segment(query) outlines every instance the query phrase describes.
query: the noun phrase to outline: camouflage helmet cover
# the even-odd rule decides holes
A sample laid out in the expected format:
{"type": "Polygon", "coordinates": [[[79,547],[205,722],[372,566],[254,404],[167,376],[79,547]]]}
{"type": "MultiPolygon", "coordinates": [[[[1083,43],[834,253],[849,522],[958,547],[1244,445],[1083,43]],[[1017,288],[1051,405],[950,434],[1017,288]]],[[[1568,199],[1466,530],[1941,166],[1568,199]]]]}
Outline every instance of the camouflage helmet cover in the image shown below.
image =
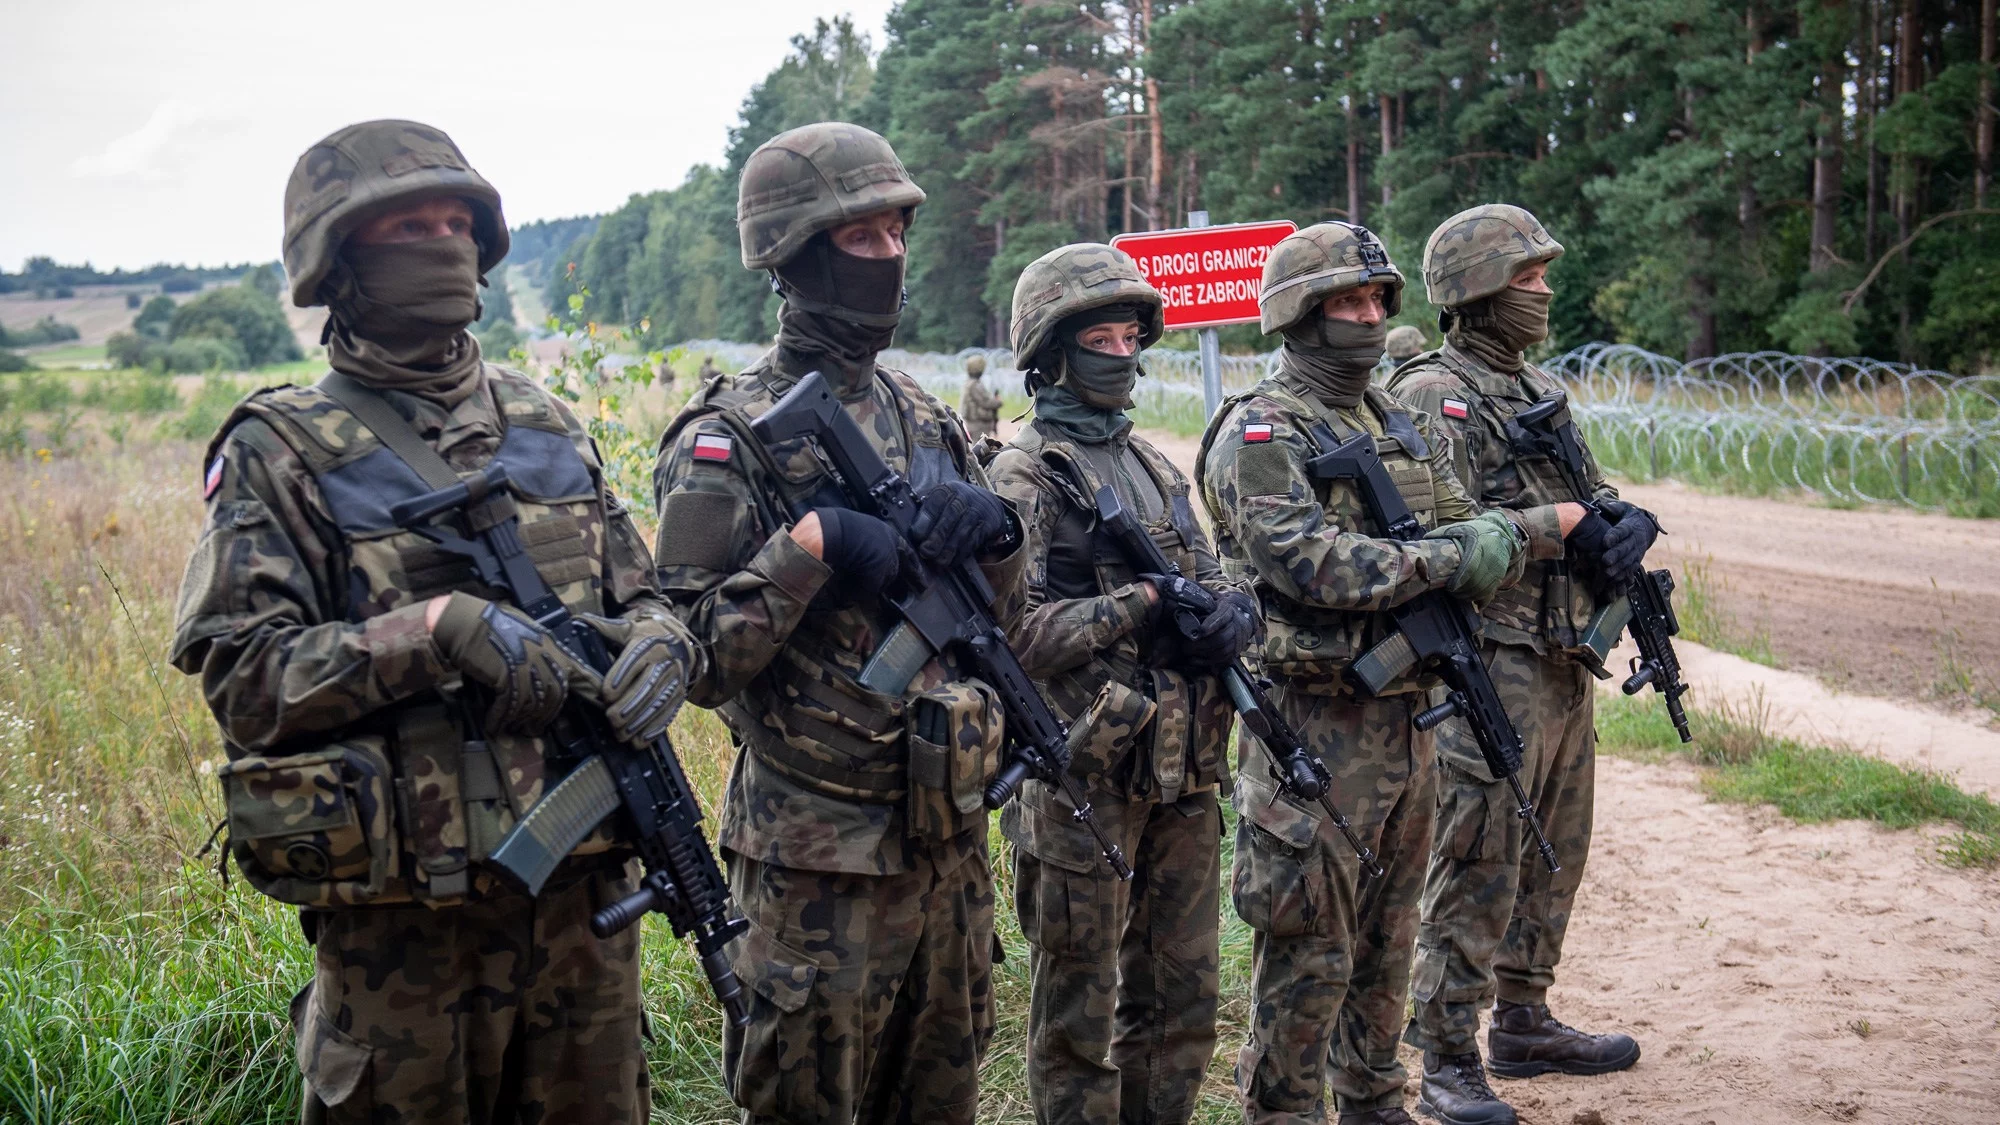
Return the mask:
{"type": "Polygon", "coordinates": [[[1417,327],[1410,325],[1402,325],[1390,330],[1385,341],[1385,352],[1393,359],[1400,360],[1410,358],[1422,353],[1426,348],[1427,342],[1422,331],[1417,327]]]}
{"type": "Polygon", "coordinates": [[[845,122],[822,122],[782,132],[757,148],[746,161],[740,180],[737,214],[743,265],[752,270],[773,269],[794,257],[814,234],[886,210],[911,210],[926,199],[885,138],[863,127],[845,122]]]}
{"type": "Polygon", "coordinates": [[[318,142],[300,157],[286,186],[282,254],[294,304],[304,308],[322,303],[317,292],[334,263],[342,242],[360,223],[388,205],[442,195],[463,197],[473,208],[482,276],[505,257],[511,244],[498,191],[471,167],[451,138],[440,129],[406,120],[377,120],[346,126],[318,142]]]}
{"type": "Polygon", "coordinates": [[[1489,204],[1468,209],[1449,218],[1434,231],[1425,247],[1423,270],[1429,302],[1441,308],[1454,308],[1502,291],[1525,265],[1557,259],[1565,250],[1528,210],[1508,204],[1489,204]]]}
{"type": "Polygon", "coordinates": [[[1365,284],[1379,282],[1388,285],[1387,310],[1390,317],[1399,313],[1405,279],[1389,258],[1379,239],[1365,227],[1338,221],[1318,223],[1288,235],[1273,247],[1264,266],[1259,296],[1260,330],[1268,335],[1296,324],[1329,295],[1365,284]]]}
{"type": "Polygon", "coordinates": [[[1140,348],[1150,347],[1163,334],[1163,298],[1145,279],[1130,255],[1104,243],[1076,243],[1053,250],[1028,265],[1018,279],[1013,296],[1010,335],[1017,369],[1028,371],[1037,353],[1050,343],[1057,324],[1070,316],[1111,305],[1130,304],[1142,307],[1140,348]]]}

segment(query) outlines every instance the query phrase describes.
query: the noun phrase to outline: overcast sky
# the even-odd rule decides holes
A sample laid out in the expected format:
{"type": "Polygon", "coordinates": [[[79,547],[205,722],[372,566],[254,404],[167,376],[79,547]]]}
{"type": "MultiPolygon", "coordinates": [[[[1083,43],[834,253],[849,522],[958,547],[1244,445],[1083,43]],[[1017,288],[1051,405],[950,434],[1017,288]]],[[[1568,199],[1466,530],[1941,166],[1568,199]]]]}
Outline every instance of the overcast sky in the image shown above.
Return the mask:
{"type": "Polygon", "coordinates": [[[879,48],[890,0],[621,0],[591,3],[518,0],[346,0],[314,4],[269,0],[6,0],[0,46],[0,268],[16,271],[30,254],[109,267],[276,259],[284,183],[298,155],[315,140],[348,123],[382,117],[414,118],[444,128],[500,191],[512,223],[608,210],[633,193],[674,186],[693,164],[719,160],[742,99],[816,17],[850,12],[879,48]]]}

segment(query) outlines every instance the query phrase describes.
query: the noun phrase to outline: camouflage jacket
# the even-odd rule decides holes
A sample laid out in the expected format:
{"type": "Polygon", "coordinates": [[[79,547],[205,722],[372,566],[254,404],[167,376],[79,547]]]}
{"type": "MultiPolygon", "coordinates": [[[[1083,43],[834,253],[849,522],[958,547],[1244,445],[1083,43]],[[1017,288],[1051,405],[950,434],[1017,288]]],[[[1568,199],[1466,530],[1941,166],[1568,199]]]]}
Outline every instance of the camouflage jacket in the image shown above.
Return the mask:
{"type": "MultiPolygon", "coordinates": [[[[1275,375],[1225,404],[1207,429],[1196,468],[1226,571],[1250,578],[1266,615],[1263,661],[1271,674],[1287,678],[1293,690],[1332,694],[1348,690],[1340,674],[1356,657],[1385,636],[1389,623],[1380,612],[1446,584],[1461,559],[1457,544],[1443,538],[1405,542],[1380,537],[1382,529],[1372,527],[1354,481],[1315,481],[1306,476],[1306,462],[1320,452],[1308,432],[1314,421],[1326,420],[1341,439],[1365,431],[1375,436],[1387,469],[1413,512],[1427,528],[1464,521],[1478,514],[1451,470],[1451,440],[1426,414],[1411,411],[1378,387],[1370,387],[1358,408],[1323,408],[1308,390],[1275,375]]],[[[1412,678],[1389,691],[1426,689],[1429,681],[1412,678]]],[[[1509,577],[1519,575],[1522,557],[1517,553],[1509,577]]]]}
{"type": "Polygon", "coordinates": [[[961,401],[961,411],[967,424],[971,426],[982,425],[989,430],[997,424],[1002,404],[1001,396],[989,390],[982,379],[968,378],[965,383],[961,401]]]}
{"type": "MultiPolygon", "coordinates": [[[[413,897],[446,901],[467,890],[467,871],[544,789],[544,746],[540,737],[499,734],[480,740],[456,699],[458,674],[438,649],[423,621],[428,600],[457,590],[501,601],[505,594],[479,584],[466,564],[390,523],[378,485],[387,450],[343,407],[315,387],[260,390],[240,403],[211,444],[206,479],[207,521],[184,578],[170,660],[185,673],[198,674],[235,769],[282,769],[285,759],[322,754],[336,739],[355,745],[348,768],[383,757],[416,823],[401,828],[414,867],[367,894],[342,892],[322,906],[413,897]]],[[[487,365],[480,387],[450,411],[428,399],[393,392],[384,396],[454,469],[481,469],[505,445],[515,475],[522,539],[542,576],[574,612],[672,618],[654,583],[649,553],[627,514],[604,482],[594,446],[571,413],[524,375],[487,365]]],[[[579,851],[610,847],[603,830],[579,851]]],[[[285,782],[266,778],[242,783],[270,788],[285,782]]]]}
{"type": "MultiPolygon", "coordinates": [[[[1024,428],[987,466],[996,490],[1026,514],[1026,589],[1021,611],[1006,628],[1024,668],[1065,720],[1075,724],[1094,707],[1112,712],[1094,744],[1073,755],[1071,769],[1094,788],[1122,799],[1173,800],[1223,781],[1223,746],[1230,710],[1215,676],[1189,676],[1176,668],[1175,633],[1152,627],[1159,620],[1133,567],[1096,524],[1095,489],[1108,484],[1184,574],[1215,590],[1228,584],[1190,505],[1187,478],[1150,444],[1130,431],[1101,444],[1080,443],[1039,419],[1024,428]],[[1126,707],[1146,717],[1136,728],[1112,729],[1126,707]]],[[[1053,790],[1036,782],[1031,794],[1053,798],[1053,790]]]]}
{"type": "MultiPolygon", "coordinates": [[[[996,709],[965,705],[990,690],[941,658],[932,660],[899,699],[871,691],[856,678],[897,621],[895,611],[873,600],[856,604],[826,586],[832,570],[791,539],[793,513],[820,506],[851,507],[806,439],[782,443],[768,454],[758,453],[749,426],[806,372],[783,370],[783,353],[775,349],[744,372],[714,379],[696,393],[662,438],[653,480],[660,519],[657,554],[664,594],[712,655],[706,675],[691,684],[691,699],[721,712],[739,746],[720,827],[720,843],[742,854],[801,870],[888,874],[909,870],[916,853],[922,796],[910,782],[912,701],[932,697],[978,719],[954,725],[973,740],[991,738],[996,756],[1001,724],[996,709]]],[[[871,386],[847,400],[847,408],[890,465],[908,476],[918,491],[949,478],[986,484],[955,416],[907,376],[878,368],[871,386]]],[[[1019,601],[1023,550],[983,566],[996,594],[995,615],[1004,621],[1019,601]]],[[[984,832],[985,817],[966,809],[957,833],[984,832]]]]}
{"type": "Polygon", "coordinates": [[[1549,458],[1518,452],[1507,430],[1515,414],[1562,387],[1554,378],[1531,364],[1512,374],[1495,370],[1473,355],[1449,344],[1420,356],[1399,367],[1388,382],[1392,393],[1430,415],[1450,437],[1455,454],[1451,465],[1457,478],[1480,506],[1513,512],[1528,533],[1528,567],[1521,581],[1484,604],[1485,635],[1505,643],[1527,645],[1546,655],[1571,650],[1596,609],[1587,582],[1571,580],[1555,504],[1562,501],[1617,497],[1586,447],[1584,453],[1592,497],[1574,497],[1549,458]]]}

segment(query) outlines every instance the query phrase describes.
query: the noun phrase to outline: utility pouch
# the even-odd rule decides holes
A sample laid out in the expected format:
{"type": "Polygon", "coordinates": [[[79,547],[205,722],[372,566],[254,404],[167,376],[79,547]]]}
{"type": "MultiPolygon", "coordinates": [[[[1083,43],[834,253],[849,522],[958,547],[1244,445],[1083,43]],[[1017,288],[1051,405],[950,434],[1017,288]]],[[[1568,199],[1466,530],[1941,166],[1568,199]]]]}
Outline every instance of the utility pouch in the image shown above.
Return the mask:
{"type": "Polygon", "coordinates": [[[1224,796],[1230,795],[1233,787],[1228,765],[1227,744],[1236,713],[1219,677],[1210,675],[1189,680],[1193,696],[1191,744],[1188,756],[1188,792],[1198,791],[1216,784],[1224,796]]]}
{"type": "Polygon", "coordinates": [[[1128,786],[1135,791],[1147,783],[1131,761],[1133,747],[1154,719],[1159,706],[1144,694],[1117,680],[1107,680],[1082,714],[1071,724],[1067,744],[1071,759],[1070,773],[1087,787],[1128,786]]]}
{"type": "Polygon", "coordinates": [[[246,879],[261,893],[288,904],[312,907],[352,906],[368,902],[383,894],[398,855],[391,771],[382,738],[358,736],[303,755],[245,757],[228,763],[218,771],[224,794],[231,848],[246,879]]]}
{"type": "Polygon", "coordinates": [[[1152,670],[1154,711],[1150,737],[1143,742],[1150,750],[1150,769],[1135,772],[1135,794],[1148,782],[1161,803],[1173,803],[1188,787],[1188,755],[1192,721],[1193,691],[1189,680],[1179,673],[1166,670],[1152,670]]]}
{"type": "Polygon", "coordinates": [[[433,902],[461,899],[469,888],[469,863],[485,856],[470,854],[465,787],[463,732],[443,704],[403,708],[396,717],[398,771],[395,790],[402,815],[400,819],[416,861],[412,875],[412,889],[416,897],[433,902]]]}
{"type": "Polygon", "coordinates": [[[908,710],[908,806],[910,835],[933,840],[949,840],[962,830],[968,818],[984,812],[984,788],[1000,767],[1004,729],[1003,712],[997,694],[981,681],[965,680],[945,683],[929,689],[912,700],[908,710]]]}

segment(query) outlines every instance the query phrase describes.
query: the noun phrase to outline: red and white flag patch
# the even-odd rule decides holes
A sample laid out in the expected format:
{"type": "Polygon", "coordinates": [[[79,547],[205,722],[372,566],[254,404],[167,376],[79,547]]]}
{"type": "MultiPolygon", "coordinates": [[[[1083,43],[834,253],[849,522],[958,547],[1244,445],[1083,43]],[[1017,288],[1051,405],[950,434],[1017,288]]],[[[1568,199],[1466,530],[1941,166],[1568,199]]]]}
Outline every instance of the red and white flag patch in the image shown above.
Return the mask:
{"type": "Polygon", "coordinates": [[[219,456],[214,459],[205,476],[204,489],[204,499],[210,498],[217,489],[222,481],[225,469],[225,462],[223,457],[219,456]]]}
{"type": "Polygon", "coordinates": [[[1273,428],[1271,424],[1259,423],[1246,423],[1243,428],[1242,440],[1247,443],[1259,443],[1270,442],[1273,437],[1273,428]]]}
{"type": "Polygon", "coordinates": [[[1447,398],[1441,401],[1441,413],[1447,417],[1457,419],[1464,419],[1468,417],[1468,406],[1466,402],[1447,398]]]}
{"type": "Polygon", "coordinates": [[[733,449],[733,439],[727,436],[708,434],[697,434],[692,449],[692,456],[696,459],[717,462],[726,462],[730,459],[733,449]]]}

